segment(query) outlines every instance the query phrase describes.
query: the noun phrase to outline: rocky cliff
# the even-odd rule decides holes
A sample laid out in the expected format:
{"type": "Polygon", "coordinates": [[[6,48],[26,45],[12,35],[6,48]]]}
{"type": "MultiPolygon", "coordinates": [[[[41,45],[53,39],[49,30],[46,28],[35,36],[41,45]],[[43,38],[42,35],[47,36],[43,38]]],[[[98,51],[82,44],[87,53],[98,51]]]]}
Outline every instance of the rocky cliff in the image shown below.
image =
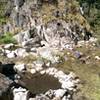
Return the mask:
{"type": "Polygon", "coordinates": [[[79,2],[77,2],[73,0],[69,1],[63,0],[64,1],[58,0],[11,0],[13,1],[8,1],[10,2],[6,4],[7,6],[7,10],[5,7],[5,16],[7,17],[7,21],[4,23],[2,23],[2,30],[1,34],[4,33],[11,32],[9,33],[18,34],[14,36],[18,43],[26,45],[26,44],[30,44],[29,41],[32,41],[33,44],[36,43],[34,44],[39,43],[37,44],[39,47],[41,41],[45,41],[43,43],[43,45],[49,44],[48,45],[53,41],[54,44],[51,44],[51,46],[55,44],[55,45],[60,45],[65,42],[65,45],[70,43],[76,45],[79,40],[89,40],[89,39],[92,35],[90,31],[90,26],[82,15],[83,14],[78,3],[79,2]],[[33,39],[34,37],[34,41],[33,39]]]}

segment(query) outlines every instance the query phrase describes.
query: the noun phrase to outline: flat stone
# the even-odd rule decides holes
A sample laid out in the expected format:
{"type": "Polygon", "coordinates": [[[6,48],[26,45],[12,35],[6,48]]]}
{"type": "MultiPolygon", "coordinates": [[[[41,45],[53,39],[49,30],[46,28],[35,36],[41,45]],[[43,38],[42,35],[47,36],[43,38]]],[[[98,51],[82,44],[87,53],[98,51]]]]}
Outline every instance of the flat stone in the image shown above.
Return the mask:
{"type": "Polygon", "coordinates": [[[4,47],[5,49],[9,49],[15,45],[12,43],[8,44],[7,43],[4,47]]]}
{"type": "Polygon", "coordinates": [[[26,67],[26,65],[24,64],[18,64],[20,65],[15,65],[14,68],[15,71],[21,72],[25,71],[26,67]]]}
{"type": "Polygon", "coordinates": [[[62,98],[66,92],[67,90],[62,89],[58,89],[57,91],[56,89],[54,93],[55,97],[59,97],[62,98]]]}

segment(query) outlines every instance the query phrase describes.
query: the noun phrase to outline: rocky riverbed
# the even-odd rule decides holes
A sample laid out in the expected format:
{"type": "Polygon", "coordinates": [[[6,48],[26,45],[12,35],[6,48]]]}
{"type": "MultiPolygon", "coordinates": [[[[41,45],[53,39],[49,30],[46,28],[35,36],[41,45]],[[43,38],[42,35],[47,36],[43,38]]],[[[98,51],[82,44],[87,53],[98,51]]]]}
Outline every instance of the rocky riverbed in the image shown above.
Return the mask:
{"type": "MultiPolygon", "coordinates": [[[[56,48],[43,47],[35,48],[32,50],[28,50],[27,52],[27,48],[19,47],[16,48],[16,45],[12,44],[6,44],[8,45],[1,46],[1,51],[0,55],[3,57],[7,57],[5,58],[8,59],[8,63],[2,62],[1,61],[0,69],[1,73],[5,75],[8,79],[12,81],[12,83],[9,83],[9,84],[6,91],[8,97],[6,98],[13,98],[13,100],[19,100],[23,98],[25,98],[22,100],[36,100],[40,99],[47,100],[74,100],[73,97],[74,93],[76,93],[79,89],[80,84],[81,82],[78,76],[75,75],[72,71],[67,73],[65,73],[62,70],[55,67],[58,64],[62,63],[66,61],[67,63],[70,58],[69,55],[73,55],[74,58],[78,59],[83,63],[87,63],[86,59],[89,59],[86,57],[85,59],[84,54],[84,53],[77,51],[73,49],[66,49],[67,51],[67,55],[65,54],[63,50],[60,50],[56,48]],[[14,55],[16,55],[17,56],[12,56],[12,52],[16,53],[14,55]],[[31,59],[28,57],[34,58],[36,59],[31,59]],[[19,52],[14,52],[16,51],[17,51],[20,50],[19,52]],[[11,91],[8,93],[7,90],[11,91]],[[12,93],[12,97],[9,97],[11,95],[12,93]]],[[[93,59],[99,60],[97,56],[93,59]]],[[[87,44],[87,45],[90,44],[91,41],[90,40],[87,44]]],[[[81,44],[82,47],[85,44],[81,44]]],[[[79,45],[78,49],[80,47],[80,43],[79,45]]],[[[4,93],[2,90],[0,91],[3,93],[4,93]]],[[[3,88],[3,85],[0,86],[3,88]]],[[[6,80],[3,81],[6,82],[6,80]]]]}
{"type": "MultiPolygon", "coordinates": [[[[37,57],[35,58],[37,59],[27,63],[25,62],[20,62],[22,61],[17,62],[13,60],[13,63],[9,62],[11,63],[3,64],[1,62],[1,73],[5,75],[9,78],[9,80],[11,79],[13,84],[10,84],[10,87],[7,89],[11,89],[10,90],[13,95],[14,96],[12,96],[14,100],[19,100],[23,97],[24,99],[22,100],[27,100],[27,98],[31,100],[31,99],[35,99],[37,100],[43,98],[43,100],[50,100],[59,99],[64,100],[68,99],[68,100],[72,99],[72,96],[75,91],[77,91],[78,85],[80,82],[79,78],[72,72],[68,73],[70,74],[66,74],[62,71],[57,69],[58,68],[53,67],[53,64],[56,64],[62,62],[60,59],[60,56],[64,54],[59,51],[60,50],[54,49],[49,49],[45,47],[42,47],[35,50],[35,52],[33,51],[29,51],[27,52],[25,48],[20,48],[20,56],[16,52],[16,56],[11,56],[13,55],[9,53],[12,52],[13,52],[11,49],[13,45],[14,48],[14,45],[10,44],[8,44],[3,47],[1,47],[1,56],[9,57],[7,58],[10,59],[17,59],[21,57],[24,59],[31,55],[30,54],[30,53],[32,54],[33,52],[34,56],[32,55],[30,56],[37,57]],[[35,95],[32,97],[30,97],[30,94],[35,95]],[[21,53],[21,50],[24,51],[24,53],[21,53]],[[59,55],[56,54],[58,51],[59,55]],[[26,54],[28,55],[25,55],[26,54]],[[10,56],[7,56],[8,55],[10,56]]],[[[14,50],[14,51],[18,50],[19,50],[19,48],[18,48],[14,50]]]]}

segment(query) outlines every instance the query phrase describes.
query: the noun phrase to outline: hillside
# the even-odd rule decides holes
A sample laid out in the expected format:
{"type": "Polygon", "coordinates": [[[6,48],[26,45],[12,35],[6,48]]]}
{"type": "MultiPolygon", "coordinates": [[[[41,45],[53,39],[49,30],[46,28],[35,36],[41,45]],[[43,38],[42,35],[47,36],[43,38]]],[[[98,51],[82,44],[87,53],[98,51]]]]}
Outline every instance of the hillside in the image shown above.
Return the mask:
{"type": "MultiPolygon", "coordinates": [[[[4,100],[20,100],[100,100],[100,44],[99,27],[100,27],[99,23],[100,21],[98,16],[99,8],[99,2],[92,1],[88,0],[84,1],[85,0],[7,0],[4,1],[0,0],[0,73],[4,75],[9,79],[7,80],[12,80],[13,84],[7,87],[6,93],[2,90],[0,90],[1,94],[1,99],[4,100]]],[[[1,88],[3,88],[2,82],[0,81],[1,88]]],[[[7,81],[3,80],[5,84],[5,82],[7,81]]]]}

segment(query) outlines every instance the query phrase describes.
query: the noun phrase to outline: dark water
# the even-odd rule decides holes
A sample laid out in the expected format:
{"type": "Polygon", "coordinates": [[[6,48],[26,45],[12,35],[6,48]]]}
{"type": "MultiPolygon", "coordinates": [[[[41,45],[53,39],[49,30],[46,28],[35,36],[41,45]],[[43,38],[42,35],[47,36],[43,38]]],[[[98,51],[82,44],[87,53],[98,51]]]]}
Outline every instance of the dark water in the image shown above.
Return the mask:
{"type": "Polygon", "coordinates": [[[13,63],[11,64],[2,64],[1,67],[1,73],[13,80],[14,80],[14,76],[16,73],[13,68],[15,64],[13,63]]]}
{"type": "Polygon", "coordinates": [[[58,79],[57,79],[52,76],[50,76],[46,74],[42,75],[38,73],[39,74],[33,75],[35,76],[28,77],[27,73],[25,76],[24,74],[24,76],[21,80],[20,82],[22,82],[24,86],[28,89],[34,94],[44,93],[45,92],[49,90],[50,89],[58,89],[62,86],[61,85],[58,81],[58,79]]]}

